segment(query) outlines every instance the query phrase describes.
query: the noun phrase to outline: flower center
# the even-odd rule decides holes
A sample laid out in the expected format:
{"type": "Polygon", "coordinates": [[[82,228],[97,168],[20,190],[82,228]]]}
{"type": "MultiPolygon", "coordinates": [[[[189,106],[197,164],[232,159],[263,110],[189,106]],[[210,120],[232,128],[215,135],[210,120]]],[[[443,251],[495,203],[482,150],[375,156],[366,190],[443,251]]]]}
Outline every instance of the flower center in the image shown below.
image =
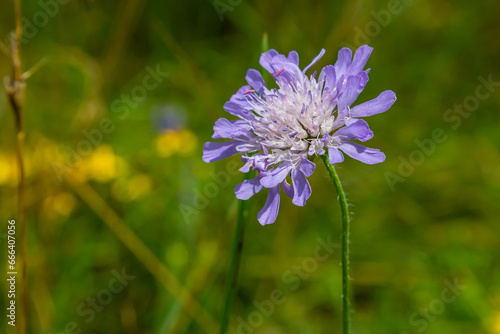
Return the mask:
{"type": "Polygon", "coordinates": [[[259,137],[259,143],[269,150],[275,152],[279,150],[289,150],[298,154],[311,152],[310,145],[314,145],[313,152],[321,151],[322,143],[317,139],[319,135],[323,135],[331,131],[334,121],[333,113],[336,105],[328,99],[325,103],[323,99],[323,82],[318,83],[314,77],[308,78],[304,76],[302,82],[281,83],[278,89],[265,89],[262,97],[255,93],[246,95],[256,114],[260,116],[251,124],[255,135],[259,137]]]}

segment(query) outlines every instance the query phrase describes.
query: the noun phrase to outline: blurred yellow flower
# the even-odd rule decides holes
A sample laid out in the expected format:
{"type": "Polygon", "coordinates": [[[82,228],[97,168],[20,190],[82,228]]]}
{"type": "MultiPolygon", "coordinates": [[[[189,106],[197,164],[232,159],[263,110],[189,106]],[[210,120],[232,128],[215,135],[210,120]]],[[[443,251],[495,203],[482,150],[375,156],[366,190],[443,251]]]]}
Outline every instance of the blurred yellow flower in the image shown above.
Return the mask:
{"type": "Polygon", "coordinates": [[[0,185],[8,185],[15,186],[17,183],[17,174],[15,160],[15,156],[9,157],[4,155],[0,153],[0,185]]]}
{"type": "Polygon", "coordinates": [[[496,334],[500,334],[500,311],[496,316],[494,321],[493,328],[493,333],[496,334]]]}
{"type": "Polygon", "coordinates": [[[120,174],[128,174],[128,163],[120,157],[115,155],[111,146],[107,145],[102,145],[97,147],[87,159],[83,160],[79,166],[79,171],[87,176],[87,177],[103,183],[108,182],[116,177],[120,174]]]}
{"type": "Polygon", "coordinates": [[[65,192],[61,192],[55,195],[47,197],[44,201],[42,206],[43,214],[46,218],[50,220],[54,219],[58,217],[65,217],[69,216],[74,209],[76,203],[76,199],[72,194],[65,192]]]}
{"type": "Polygon", "coordinates": [[[182,155],[187,156],[191,154],[194,150],[196,148],[197,142],[197,138],[194,133],[188,130],[189,129],[185,129],[179,132],[179,136],[181,137],[181,142],[183,143],[182,148],[179,152],[182,155]]]}
{"type": "Polygon", "coordinates": [[[162,134],[158,135],[155,141],[157,151],[160,157],[169,157],[177,153],[185,156],[189,155],[193,152],[196,147],[197,143],[197,138],[194,133],[187,129],[183,129],[179,131],[169,130],[162,134]]]}
{"type": "Polygon", "coordinates": [[[133,176],[129,179],[122,178],[114,182],[111,188],[111,193],[114,198],[120,201],[124,201],[125,202],[139,199],[147,195],[151,192],[152,184],[151,178],[149,176],[142,174],[133,176]]]}

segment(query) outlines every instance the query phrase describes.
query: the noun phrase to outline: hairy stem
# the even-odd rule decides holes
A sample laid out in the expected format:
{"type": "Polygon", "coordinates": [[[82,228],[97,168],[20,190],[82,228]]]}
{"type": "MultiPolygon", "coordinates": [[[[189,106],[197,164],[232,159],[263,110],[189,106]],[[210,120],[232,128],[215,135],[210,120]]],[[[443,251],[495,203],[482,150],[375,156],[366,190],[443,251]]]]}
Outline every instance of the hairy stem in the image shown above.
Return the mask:
{"type": "Polygon", "coordinates": [[[333,165],[329,163],[327,154],[321,156],[324,163],[335,186],[337,192],[339,196],[339,200],[342,216],[342,227],[343,231],[342,236],[342,290],[343,334],[350,334],[350,310],[349,287],[349,248],[350,236],[349,225],[350,221],[347,200],[339,178],[333,165]]]}

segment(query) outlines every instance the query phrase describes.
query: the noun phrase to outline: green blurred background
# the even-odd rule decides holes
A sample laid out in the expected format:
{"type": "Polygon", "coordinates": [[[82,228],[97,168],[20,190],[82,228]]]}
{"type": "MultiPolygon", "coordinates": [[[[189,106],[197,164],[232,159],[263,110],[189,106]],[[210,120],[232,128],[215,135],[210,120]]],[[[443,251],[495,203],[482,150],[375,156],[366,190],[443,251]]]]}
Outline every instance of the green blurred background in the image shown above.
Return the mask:
{"type": "MultiPolygon", "coordinates": [[[[43,65],[27,81],[25,109],[29,264],[29,333],[162,333],[215,333],[221,310],[231,240],[234,233],[237,203],[232,190],[244,177],[231,171],[242,162],[236,157],[208,165],[201,160],[203,142],[209,141],[215,119],[229,116],[221,107],[243,83],[247,68],[258,68],[263,34],[268,32],[269,46],[283,53],[298,51],[302,68],[324,47],[328,52],[313,69],[334,63],[342,45],[356,47],[366,43],[375,48],[367,66],[371,68],[370,81],[357,102],[369,100],[388,88],[396,92],[398,100],[388,112],[368,119],[376,136],[366,144],[386,152],[387,161],[371,167],[349,158],[338,167],[353,211],[351,267],[354,305],[353,322],[354,333],[459,333],[500,334],[500,164],[499,97],[498,86],[481,87],[480,77],[500,82],[500,3],[496,1],[407,0],[399,2],[380,0],[332,1],[160,1],[151,0],[77,1],[23,1],[25,32],[22,54],[25,70],[42,61],[43,65]],[[131,277],[120,292],[108,293],[114,276],[123,271],[131,277]],[[451,302],[442,302],[449,281],[465,286],[451,302]],[[445,142],[429,144],[434,129],[443,129],[445,142]],[[446,111],[469,102],[470,115],[446,111]],[[422,153],[416,141],[436,146],[429,154],[422,153]],[[144,79],[155,69],[163,73],[155,83],[144,79]],[[93,315],[87,297],[102,299],[93,315]],[[217,185],[213,175],[229,176],[217,185]],[[489,98],[476,99],[476,89],[489,98]],[[96,141],[88,146],[86,133],[96,141]]],[[[233,310],[230,333],[340,333],[340,253],[338,249],[300,279],[292,272],[313,257],[318,237],[340,243],[340,214],[335,191],[320,163],[310,180],[313,192],[306,207],[296,207],[284,196],[276,223],[262,228],[255,217],[266,200],[263,192],[254,198],[246,233],[237,301],[233,310]],[[275,289],[282,290],[285,300],[263,316],[255,304],[268,300],[275,289]]],[[[2,265],[6,256],[6,220],[17,218],[14,120],[5,95],[0,94],[0,202],[2,265]]],[[[14,26],[13,0],[1,1],[0,38],[4,47],[14,26]]],[[[2,46],[0,75],[10,75],[9,51],[2,46]]],[[[6,306],[6,286],[2,284],[1,303],[6,306]]],[[[3,332],[5,316],[0,321],[3,332]]]]}

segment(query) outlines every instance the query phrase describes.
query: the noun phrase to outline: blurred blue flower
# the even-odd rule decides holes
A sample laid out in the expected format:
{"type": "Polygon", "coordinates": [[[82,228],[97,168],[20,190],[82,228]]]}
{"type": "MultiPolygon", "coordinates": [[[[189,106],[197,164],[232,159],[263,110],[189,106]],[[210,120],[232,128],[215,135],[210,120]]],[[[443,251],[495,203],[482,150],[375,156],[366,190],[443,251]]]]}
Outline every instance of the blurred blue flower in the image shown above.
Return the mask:
{"type": "Polygon", "coordinates": [[[182,105],[174,103],[155,105],[152,109],[151,114],[152,124],[155,131],[159,133],[163,133],[170,130],[179,131],[186,127],[187,119],[187,113],[185,109],[182,105]]]}
{"type": "Polygon", "coordinates": [[[344,154],[367,164],[379,163],[385,160],[385,155],[377,149],[367,148],[350,140],[366,141],[374,136],[366,122],[359,118],[381,113],[389,109],[396,100],[395,92],[385,91],[373,100],[351,107],[367,83],[369,70],[363,69],[372,51],[371,47],[365,45],[358,48],[353,59],[351,50],[347,48],[340,49],[336,64],[324,67],[316,80],[316,71],[308,78],[305,72],[325,54],[324,49],[301,71],[297,52],[291,51],[286,58],[273,49],[266,52],[260,57],[260,63],[276,80],[278,88],[268,89],[259,71],[252,69],[248,70],[246,77],[248,84],[239,89],[224,106],[225,111],[240,118],[236,120],[219,119],[215,122],[213,139],[232,139],[224,142],[207,142],[204,146],[203,161],[211,162],[240,153],[245,164],[239,171],[248,172],[251,168],[259,173],[254,179],[246,180],[235,188],[237,198],[245,200],[265,188],[270,189],[265,206],[258,214],[258,220],[263,225],[273,223],[278,215],[280,199],[280,186],[296,205],[304,206],[311,193],[311,188],[307,179],[314,172],[315,166],[307,157],[327,153],[331,164],[343,162],[344,154]],[[292,185],[286,180],[290,174],[292,185]]]}

